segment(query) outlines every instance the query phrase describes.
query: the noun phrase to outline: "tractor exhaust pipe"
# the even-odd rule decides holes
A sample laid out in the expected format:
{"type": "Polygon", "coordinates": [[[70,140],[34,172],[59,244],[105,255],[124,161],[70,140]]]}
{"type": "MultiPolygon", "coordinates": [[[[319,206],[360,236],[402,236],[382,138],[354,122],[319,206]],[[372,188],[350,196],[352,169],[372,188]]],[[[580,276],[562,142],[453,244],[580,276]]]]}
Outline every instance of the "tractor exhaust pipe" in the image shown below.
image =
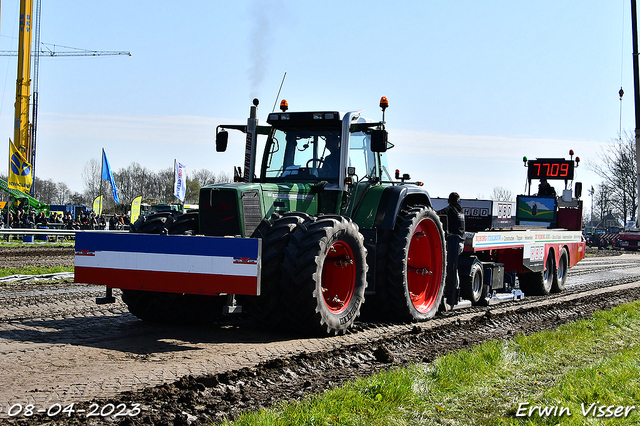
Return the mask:
{"type": "Polygon", "coordinates": [[[250,116],[247,122],[246,145],[245,152],[244,175],[244,182],[253,182],[255,167],[255,163],[257,143],[257,136],[256,132],[258,123],[257,114],[257,108],[259,101],[256,97],[253,101],[253,105],[250,110],[250,116]]]}

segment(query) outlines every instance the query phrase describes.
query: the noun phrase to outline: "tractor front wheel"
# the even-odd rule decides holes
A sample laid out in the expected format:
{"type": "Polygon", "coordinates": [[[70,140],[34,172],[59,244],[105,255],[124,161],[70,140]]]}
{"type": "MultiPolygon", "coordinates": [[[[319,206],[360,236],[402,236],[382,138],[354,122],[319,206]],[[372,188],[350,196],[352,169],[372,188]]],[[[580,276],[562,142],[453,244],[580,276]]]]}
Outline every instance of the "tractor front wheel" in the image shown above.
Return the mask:
{"type": "Polygon", "coordinates": [[[364,241],[357,225],[348,218],[335,215],[317,216],[314,221],[308,221],[298,225],[290,235],[288,244],[284,251],[282,286],[282,308],[285,312],[288,323],[292,328],[299,331],[335,335],[343,333],[350,327],[359,315],[364,296],[367,268],[364,241]]]}

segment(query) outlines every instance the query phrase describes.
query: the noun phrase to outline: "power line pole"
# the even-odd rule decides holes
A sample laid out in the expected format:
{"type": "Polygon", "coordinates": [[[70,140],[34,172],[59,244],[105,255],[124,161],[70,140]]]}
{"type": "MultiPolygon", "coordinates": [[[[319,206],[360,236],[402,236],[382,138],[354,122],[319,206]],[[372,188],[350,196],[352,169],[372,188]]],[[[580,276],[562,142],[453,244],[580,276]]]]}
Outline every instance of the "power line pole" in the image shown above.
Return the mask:
{"type": "Polygon", "coordinates": [[[636,152],[636,161],[638,188],[638,215],[636,215],[636,227],[640,227],[640,170],[637,169],[640,164],[640,80],[638,58],[638,40],[637,17],[637,13],[636,0],[631,0],[632,37],[633,39],[633,66],[634,88],[635,118],[635,130],[636,152]]]}

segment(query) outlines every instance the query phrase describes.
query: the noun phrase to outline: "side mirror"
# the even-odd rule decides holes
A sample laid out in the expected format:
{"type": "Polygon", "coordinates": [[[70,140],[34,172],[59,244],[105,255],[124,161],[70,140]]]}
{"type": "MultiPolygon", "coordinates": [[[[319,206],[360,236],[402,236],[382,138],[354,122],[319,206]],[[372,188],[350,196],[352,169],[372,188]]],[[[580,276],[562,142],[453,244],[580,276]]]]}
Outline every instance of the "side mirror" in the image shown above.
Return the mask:
{"type": "Polygon", "coordinates": [[[576,198],[580,198],[582,194],[582,182],[576,182],[575,185],[575,194],[576,198]]]}
{"type": "Polygon", "coordinates": [[[225,152],[227,148],[228,142],[228,132],[226,131],[221,131],[216,134],[216,151],[219,152],[225,152]]]}
{"type": "Polygon", "coordinates": [[[387,148],[388,132],[385,130],[373,130],[371,133],[371,150],[374,152],[386,152],[387,148]]]}

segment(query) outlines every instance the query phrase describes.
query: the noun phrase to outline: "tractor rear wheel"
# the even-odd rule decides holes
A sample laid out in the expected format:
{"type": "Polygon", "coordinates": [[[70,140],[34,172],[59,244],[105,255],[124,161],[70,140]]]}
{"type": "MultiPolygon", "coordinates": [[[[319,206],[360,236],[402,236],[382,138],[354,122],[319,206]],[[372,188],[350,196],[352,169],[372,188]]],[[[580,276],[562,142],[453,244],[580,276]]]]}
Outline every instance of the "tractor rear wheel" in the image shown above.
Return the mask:
{"type": "Polygon", "coordinates": [[[282,286],[282,308],[290,327],[299,331],[335,335],[343,333],[350,327],[359,315],[364,296],[367,268],[364,241],[357,225],[348,218],[336,215],[319,216],[313,221],[307,221],[298,225],[290,235],[290,240],[284,251],[282,286]]]}
{"type": "Polygon", "coordinates": [[[388,250],[388,256],[386,264],[386,283],[388,298],[389,313],[392,318],[402,321],[419,321],[431,318],[436,314],[444,292],[446,255],[444,234],[442,226],[435,212],[432,208],[424,206],[415,206],[407,211],[403,211],[398,215],[388,250]]]}

